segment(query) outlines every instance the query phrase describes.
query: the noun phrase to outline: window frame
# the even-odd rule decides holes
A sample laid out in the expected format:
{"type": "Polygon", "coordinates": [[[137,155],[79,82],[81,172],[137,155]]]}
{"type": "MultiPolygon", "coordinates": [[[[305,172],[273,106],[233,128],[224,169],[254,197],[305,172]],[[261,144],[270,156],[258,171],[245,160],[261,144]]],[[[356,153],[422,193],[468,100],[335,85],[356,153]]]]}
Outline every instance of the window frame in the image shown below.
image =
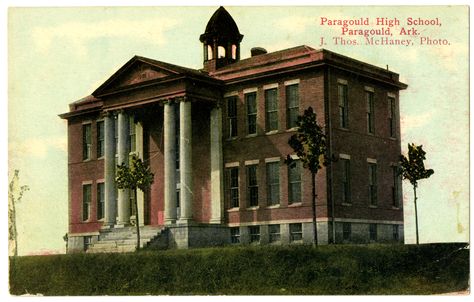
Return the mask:
{"type": "Polygon", "coordinates": [[[82,160],[84,161],[91,160],[92,158],[92,124],[93,123],[89,122],[87,123],[83,123],[82,126],[82,160]]]}
{"type": "Polygon", "coordinates": [[[392,238],[394,241],[398,241],[400,240],[400,236],[399,225],[395,224],[393,225],[392,226],[392,238]]]}
{"type": "Polygon", "coordinates": [[[378,227],[376,223],[370,223],[369,226],[369,240],[374,242],[377,241],[378,235],[378,231],[377,229],[378,227]]]}
{"type": "Polygon", "coordinates": [[[393,165],[392,167],[391,165],[393,181],[392,186],[392,206],[395,208],[400,208],[400,204],[399,187],[400,176],[398,171],[399,167],[395,165],[393,165]]]}
{"type": "Polygon", "coordinates": [[[300,100],[299,85],[299,81],[298,83],[286,84],[285,87],[285,95],[287,119],[287,129],[291,129],[297,127],[297,123],[299,114],[300,100]],[[295,89],[295,104],[290,104],[290,97],[294,96],[290,92],[294,87],[295,89]]]}
{"type": "Polygon", "coordinates": [[[261,235],[261,233],[260,226],[256,225],[258,226],[248,226],[249,240],[250,243],[260,243],[261,235]]]}
{"type": "Polygon", "coordinates": [[[303,232],[302,223],[290,223],[289,226],[290,239],[290,243],[299,243],[303,241],[303,232]],[[297,228],[296,230],[294,229],[297,228]],[[296,236],[296,240],[295,238],[296,236]]]}
{"type": "Polygon", "coordinates": [[[378,188],[377,181],[377,163],[372,162],[368,162],[368,193],[369,205],[373,207],[376,207],[378,203],[378,199],[377,192],[378,188]]]}
{"type": "Polygon", "coordinates": [[[237,105],[238,97],[237,95],[233,95],[231,96],[225,97],[227,108],[227,138],[230,139],[234,138],[238,136],[238,130],[237,105]]]}
{"type": "Polygon", "coordinates": [[[82,186],[82,205],[81,218],[82,222],[86,222],[90,221],[91,217],[91,213],[92,193],[92,183],[87,182],[89,183],[83,183],[82,186]],[[87,188],[88,190],[85,189],[87,188]]]}
{"type": "Polygon", "coordinates": [[[345,204],[352,204],[351,195],[351,174],[350,159],[348,158],[341,158],[340,161],[342,164],[342,203],[345,204]]]}
{"type": "Polygon", "coordinates": [[[240,207],[240,203],[239,176],[239,168],[240,167],[236,166],[234,167],[230,167],[226,168],[227,173],[226,174],[228,179],[227,183],[228,189],[227,197],[228,195],[229,208],[238,208],[240,207]]]}
{"type": "Polygon", "coordinates": [[[97,208],[96,212],[97,220],[103,220],[105,217],[105,183],[103,182],[97,182],[97,208]]]}
{"type": "Polygon", "coordinates": [[[302,170],[303,172],[301,160],[297,159],[292,164],[288,165],[288,204],[302,203],[302,170]],[[298,200],[294,199],[295,195],[294,187],[298,187],[299,194],[299,198],[298,200]],[[294,174],[295,175],[299,175],[299,179],[293,179],[294,174]],[[297,169],[297,174],[296,172],[293,174],[294,169],[297,169]]]}
{"type": "Polygon", "coordinates": [[[267,132],[278,131],[279,127],[278,93],[278,87],[270,88],[264,90],[265,108],[265,131],[267,132]],[[274,92],[274,100],[269,96],[274,92]],[[276,115],[276,118],[273,116],[276,115]]]}
{"type": "Polygon", "coordinates": [[[338,84],[338,98],[339,120],[339,126],[344,129],[348,129],[349,127],[348,112],[348,89],[347,84],[339,83],[338,84]]]}
{"type": "Polygon", "coordinates": [[[389,135],[391,138],[395,138],[396,136],[396,115],[395,106],[396,104],[395,97],[391,96],[388,96],[388,107],[389,113],[388,111],[389,129],[389,135]]]}
{"type": "Polygon", "coordinates": [[[374,91],[366,90],[365,89],[366,107],[367,128],[367,133],[371,134],[375,134],[375,110],[374,91]]]}
{"type": "Polygon", "coordinates": [[[97,158],[101,158],[104,157],[105,153],[105,124],[103,120],[100,120],[96,122],[97,136],[97,158]]]}
{"type": "Polygon", "coordinates": [[[257,94],[256,90],[251,92],[245,92],[244,96],[246,111],[247,133],[247,135],[256,135],[257,133],[257,110],[258,112],[257,105],[257,94]],[[252,111],[249,110],[252,109],[252,111]]]}
{"type": "Polygon", "coordinates": [[[349,222],[343,222],[342,225],[342,237],[343,241],[350,241],[352,236],[352,224],[349,222]]]}
{"type": "Polygon", "coordinates": [[[266,172],[267,194],[267,205],[272,206],[279,205],[281,200],[280,187],[280,161],[271,161],[266,163],[266,172]],[[277,195],[275,196],[271,193],[276,192],[277,195]],[[272,173],[277,173],[273,176],[272,173]],[[276,190],[273,188],[277,188],[276,190]]]}
{"type": "Polygon", "coordinates": [[[246,165],[247,193],[247,203],[248,207],[256,207],[259,205],[258,172],[258,164],[249,164],[251,165],[246,165]]]}
{"type": "Polygon", "coordinates": [[[230,230],[230,234],[231,244],[239,244],[241,243],[240,238],[240,227],[231,227],[230,230]]]}
{"type": "Polygon", "coordinates": [[[281,242],[281,228],[280,224],[270,224],[268,225],[269,243],[274,243],[281,242]],[[273,229],[275,230],[272,230],[273,229]]]}

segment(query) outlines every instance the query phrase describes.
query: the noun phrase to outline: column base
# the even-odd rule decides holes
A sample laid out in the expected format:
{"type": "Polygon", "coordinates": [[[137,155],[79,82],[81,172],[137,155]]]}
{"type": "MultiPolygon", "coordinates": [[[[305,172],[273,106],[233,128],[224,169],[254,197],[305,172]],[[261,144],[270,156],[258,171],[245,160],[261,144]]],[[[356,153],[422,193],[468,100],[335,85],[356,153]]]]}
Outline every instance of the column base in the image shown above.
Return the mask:
{"type": "Polygon", "coordinates": [[[176,222],[176,220],[172,219],[174,220],[165,220],[164,223],[166,225],[174,225],[176,222]]]}
{"type": "Polygon", "coordinates": [[[105,224],[107,225],[103,225],[102,224],[101,229],[111,229],[115,226],[111,224],[105,224]]]}
{"type": "Polygon", "coordinates": [[[116,228],[122,228],[130,226],[130,224],[128,223],[118,223],[113,227],[116,228]]]}
{"type": "Polygon", "coordinates": [[[223,220],[218,218],[214,219],[212,219],[208,222],[211,224],[222,224],[223,222],[223,220]]]}
{"type": "Polygon", "coordinates": [[[193,220],[191,219],[193,218],[180,218],[177,222],[178,225],[186,226],[193,225],[195,224],[193,220]]]}

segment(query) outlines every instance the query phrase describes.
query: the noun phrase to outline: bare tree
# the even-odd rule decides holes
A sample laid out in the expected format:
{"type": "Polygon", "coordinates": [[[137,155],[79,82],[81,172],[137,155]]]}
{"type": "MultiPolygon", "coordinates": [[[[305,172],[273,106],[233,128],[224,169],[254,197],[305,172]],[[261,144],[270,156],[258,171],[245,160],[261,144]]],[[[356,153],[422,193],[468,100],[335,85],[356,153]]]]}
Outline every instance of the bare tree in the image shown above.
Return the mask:
{"type": "Polygon", "coordinates": [[[27,185],[19,186],[19,170],[15,170],[12,179],[9,184],[9,201],[8,208],[9,230],[9,242],[13,241],[14,245],[13,250],[14,256],[18,256],[18,237],[16,221],[16,205],[21,202],[24,192],[28,191],[29,187],[27,185]]]}

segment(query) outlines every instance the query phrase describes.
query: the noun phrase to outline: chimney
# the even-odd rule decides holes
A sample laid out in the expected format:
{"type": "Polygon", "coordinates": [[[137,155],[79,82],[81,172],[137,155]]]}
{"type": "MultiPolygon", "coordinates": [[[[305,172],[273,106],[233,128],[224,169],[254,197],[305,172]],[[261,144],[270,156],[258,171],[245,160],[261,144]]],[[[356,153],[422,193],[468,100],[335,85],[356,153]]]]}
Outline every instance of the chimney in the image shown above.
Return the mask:
{"type": "Polygon", "coordinates": [[[267,52],[267,50],[261,47],[254,47],[252,48],[251,49],[251,57],[257,56],[259,55],[266,54],[267,52]]]}

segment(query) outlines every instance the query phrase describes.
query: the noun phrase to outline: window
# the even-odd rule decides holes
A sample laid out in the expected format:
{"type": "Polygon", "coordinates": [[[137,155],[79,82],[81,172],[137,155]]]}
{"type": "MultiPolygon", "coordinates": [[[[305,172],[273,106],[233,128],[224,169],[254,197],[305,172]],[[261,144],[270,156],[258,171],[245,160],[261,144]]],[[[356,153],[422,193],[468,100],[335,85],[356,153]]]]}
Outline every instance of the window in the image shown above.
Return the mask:
{"type": "Polygon", "coordinates": [[[290,242],[297,242],[302,241],[302,224],[300,223],[289,224],[290,232],[290,242]]]}
{"type": "Polygon", "coordinates": [[[133,116],[130,116],[129,119],[129,151],[131,152],[135,152],[136,150],[136,136],[135,121],[133,116]]]}
{"type": "Polygon", "coordinates": [[[299,202],[301,202],[301,160],[297,160],[292,163],[292,164],[288,166],[288,182],[289,198],[288,203],[291,204],[299,202]]]}
{"type": "Polygon", "coordinates": [[[180,206],[180,189],[176,189],[176,207],[179,208],[180,206]]]}
{"type": "Polygon", "coordinates": [[[279,188],[280,190],[279,177],[279,162],[272,162],[266,164],[267,172],[267,196],[268,204],[271,205],[276,205],[280,203],[279,188]]]}
{"type": "Polygon", "coordinates": [[[280,231],[280,225],[276,224],[273,224],[268,226],[269,234],[269,242],[271,243],[275,242],[279,242],[281,238],[280,231]]]}
{"type": "Polygon", "coordinates": [[[277,92],[277,88],[275,88],[271,89],[265,90],[265,99],[266,121],[266,130],[267,132],[275,130],[278,130],[278,109],[277,92]]]}
{"type": "Polygon", "coordinates": [[[369,167],[368,171],[369,175],[369,202],[371,206],[376,206],[377,204],[377,167],[375,163],[369,163],[369,167]]]}
{"type": "Polygon", "coordinates": [[[226,56],[226,51],[225,47],[221,46],[218,46],[218,58],[225,58],[226,56]]]}
{"type": "Polygon", "coordinates": [[[249,93],[245,94],[245,100],[247,111],[247,134],[256,134],[257,132],[256,128],[257,126],[257,115],[256,96],[256,92],[251,92],[253,93],[249,93]]]}
{"type": "Polygon", "coordinates": [[[338,85],[339,115],[340,123],[340,127],[343,128],[348,128],[348,102],[347,89],[347,85],[339,84],[338,85]]]}
{"type": "Polygon", "coordinates": [[[343,240],[347,240],[347,241],[351,240],[351,224],[346,222],[345,221],[342,225],[343,229],[343,240]]]}
{"type": "Polygon", "coordinates": [[[104,126],[104,122],[102,121],[98,121],[97,124],[97,158],[100,158],[104,156],[105,152],[104,147],[105,147],[105,143],[104,138],[105,140],[104,126]]]}
{"type": "Polygon", "coordinates": [[[251,243],[258,243],[260,240],[260,227],[258,226],[249,226],[249,230],[250,240],[251,243]]]}
{"type": "Polygon", "coordinates": [[[247,188],[248,202],[248,206],[253,207],[258,206],[258,193],[257,172],[257,165],[251,165],[247,166],[247,188]]]}
{"type": "Polygon", "coordinates": [[[399,229],[398,225],[392,225],[392,231],[393,239],[394,241],[398,241],[399,239],[399,229]]]}
{"type": "Polygon", "coordinates": [[[87,160],[91,159],[92,136],[91,131],[91,124],[85,124],[82,126],[83,134],[83,160],[87,160]]]}
{"type": "Polygon", "coordinates": [[[377,239],[377,224],[370,224],[369,227],[369,237],[371,241],[376,241],[377,239]]]}
{"type": "Polygon", "coordinates": [[[83,203],[82,216],[83,221],[85,221],[89,220],[90,216],[91,204],[91,184],[84,184],[82,188],[83,193],[83,197],[82,199],[83,203]]]}
{"type": "Polygon", "coordinates": [[[236,244],[240,243],[240,228],[238,227],[232,227],[231,229],[230,227],[231,237],[231,243],[236,244]]]}
{"type": "Polygon", "coordinates": [[[239,171],[238,167],[232,167],[234,168],[229,168],[227,173],[228,177],[228,184],[229,192],[228,194],[231,208],[239,207],[239,171]]]}
{"type": "Polygon", "coordinates": [[[350,160],[348,159],[341,159],[342,175],[342,202],[348,204],[352,203],[351,202],[351,183],[350,160]]]}
{"type": "Polygon", "coordinates": [[[295,127],[297,127],[297,122],[299,114],[299,91],[298,93],[299,85],[297,84],[292,84],[294,85],[290,85],[286,86],[286,94],[287,116],[287,128],[289,129],[295,127]]]}
{"type": "Polygon", "coordinates": [[[392,186],[392,206],[398,208],[400,205],[399,200],[399,196],[398,192],[399,188],[399,176],[398,167],[396,166],[392,166],[393,183],[392,186]]]}
{"type": "Polygon", "coordinates": [[[227,128],[228,126],[227,132],[228,138],[232,138],[237,136],[237,99],[236,95],[231,97],[227,98],[227,128]]]}
{"type": "Polygon", "coordinates": [[[98,183],[97,186],[97,219],[99,220],[104,218],[105,214],[105,188],[104,183],[98,183]]]}
{"type": "Polygon", "coordinates": [[[373,134],[374,132],[374,93],[370,91],[366,91],[366,104],[367,124],[367,129],[368,133],[373,134]]]}
{"type": "Polygon", "coordinates": [[[389,118],[388,123],[389,121],[389,133],[390,137],[395,137],[396,127],[395,121],[396,123],[395,114],[395,98],[391,97],[389,97],[388,100],[388,108],[389,112],[388,114],[389,118]]]}
{"type": "Polygon", "coordinates": [[[84,251],[88,250],[89,248],[92,244],[92,236],[84,236],[83,238],[84,242],[83,240],[84,246],[84,251]]]}

